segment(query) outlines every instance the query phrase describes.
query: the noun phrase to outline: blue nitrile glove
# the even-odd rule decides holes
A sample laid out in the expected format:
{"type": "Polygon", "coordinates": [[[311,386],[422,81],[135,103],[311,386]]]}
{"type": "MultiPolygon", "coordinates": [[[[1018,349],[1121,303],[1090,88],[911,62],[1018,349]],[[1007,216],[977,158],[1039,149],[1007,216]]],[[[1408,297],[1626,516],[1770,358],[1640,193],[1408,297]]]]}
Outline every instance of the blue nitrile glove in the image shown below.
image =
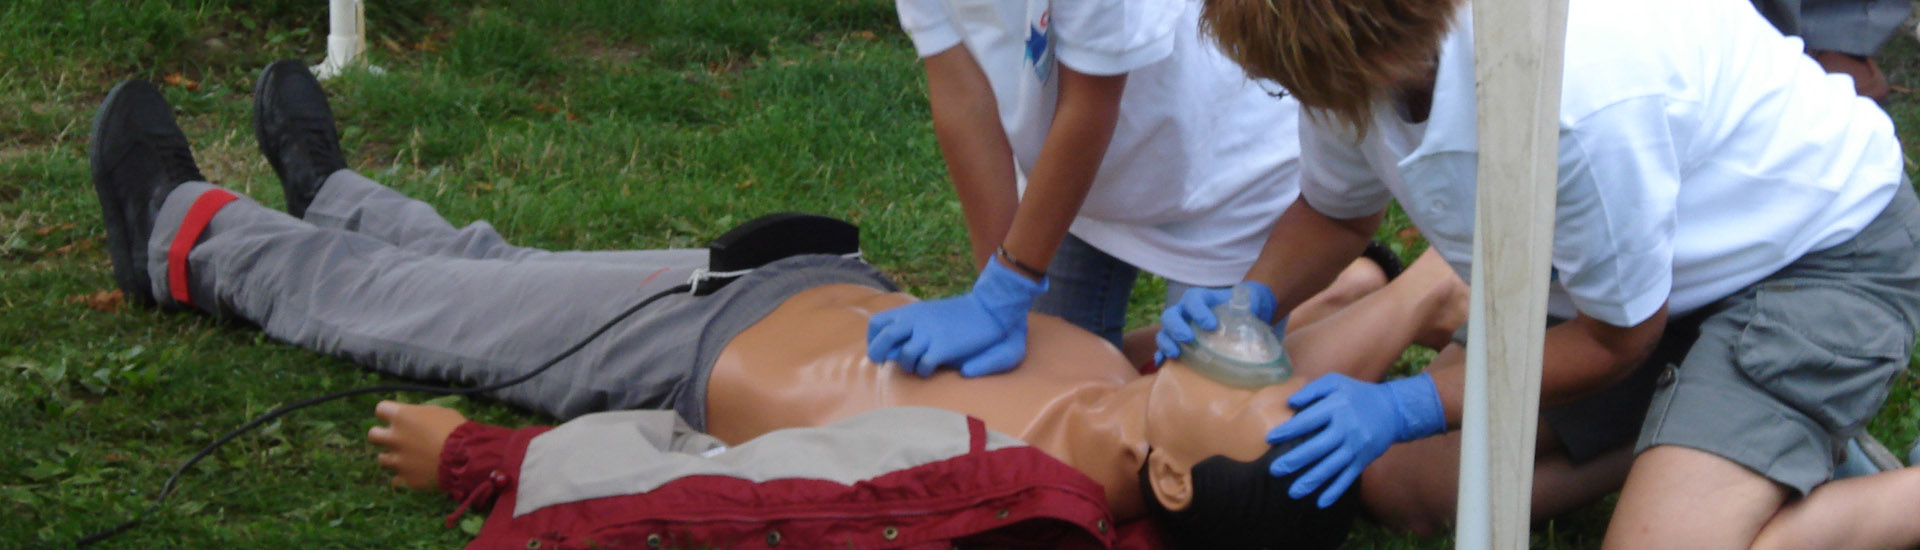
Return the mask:
{"type": "MultiPolygon", "coordinates": [[[[1214,330],[1218,328],[1219,322],[1213,311],[1213,307],[1231,300],[1232,288],[1191,288],[1184,292],[1178,302],[1164,310],[1161,316],[1161,329],[1156,335],[1157,350],[1154,359],[1156,366],[1168,359],[1179,357],[1181,344],[1193,342],[1195,337],[1194,327],[1203,330],[1214,330]]],[[[1245,281],[1238,285],[1248,287],[1253,301],[1251,312],[1265,323],[1272,324],[1277,302],[1274,293],[1266,284],[1254,281],[1245,281]]]]}
{"type": "Polygon", "coordinates": [[[968,294],[912,304],[875,315],[868,326],[868,358],[875,362],[895,361],[904,369],[924,377],[929,376],[941,365],[957,365],[963,376],[973,377],[1004,372],[1016,366],[1024,358],[1027,329],[1027,312],[1035,298],[1047,289],[1046,280],[1032,281],[1004,266],[997,258],[989,260],[968,294]]]}
{"type": "Polygon", "coordinates": [[[1444,412],[1432,377],[1427,373],[1377,384],[1359,381],[1335,372],[1314,380],[1288,399],[1288,405],[1300,412],[1270,431],[1265,440],[1272,444],[1312,435],[1308,440],[1274,460],[1269,469],[1273,476],[1282,476],[1310,467],[1289,489],[1289,496],[1300,500],[1325,484],[1317,503],[1322,509],[1331,505],[1355,482],[1364,467],[1380,456],[1393,443],[1410,441],[1441,433],[1446,428],[1444,412]]]}

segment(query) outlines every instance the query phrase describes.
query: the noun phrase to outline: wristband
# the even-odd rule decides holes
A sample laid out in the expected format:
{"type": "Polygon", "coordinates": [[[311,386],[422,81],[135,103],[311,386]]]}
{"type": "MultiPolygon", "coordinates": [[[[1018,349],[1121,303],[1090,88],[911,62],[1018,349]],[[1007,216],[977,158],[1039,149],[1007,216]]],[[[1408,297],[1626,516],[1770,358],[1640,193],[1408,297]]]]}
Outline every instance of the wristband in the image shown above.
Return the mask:
{"type": "Polygon", "coordinates": [[[1029,278],[1036,280],[1042,280],[1045,276],[1045,271],[1033,267],[1020,261],[1013,256],[1003,246],[997,249],[996,255],[1003,263],[1017,270],[1029,278]]]}

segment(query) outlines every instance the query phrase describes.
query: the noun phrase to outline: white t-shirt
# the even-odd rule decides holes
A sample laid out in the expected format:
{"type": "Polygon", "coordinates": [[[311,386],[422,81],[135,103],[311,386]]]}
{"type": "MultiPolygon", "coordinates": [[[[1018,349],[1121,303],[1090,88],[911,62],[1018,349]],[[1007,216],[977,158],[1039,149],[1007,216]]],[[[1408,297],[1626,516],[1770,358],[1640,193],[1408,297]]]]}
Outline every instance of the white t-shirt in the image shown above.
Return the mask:
{"type": "Polygon", "coordinates": [[[923,58],[964,44],[990,82],[1019,170],[1030,173],[1049,130],[1057,97],[1057,62],[1092,75],[1129,74],[1114,133],[1091,190],[1070,230],[1074,235],[1126,262],[1177,281],[1212,287],[1241,281],[1278,216],[1297,196],[1297,101],[1269,96],[1199,32],[1197,0],[1080,0],[1051,3],[1045,0],[896,0],[900,20],[923,58]]]}
{"type": "MultiPolygon", "coordinates": [[[[1804,55],[1799,39],[1783,37],[1743,0],[1572,0],[1569,5],[1565,68],[1562,91],[1551,314],[1568,318],[1576,311],[1618,327],[1639,324],[1668,302],[1671,314],[1682,315],[1747,287],[1807,253],[1844,243],[1881,212],[1901,182],[1902,157],[1889,119],[1872,101],[1857,97],[1847,76],[1828,75],[1804,55]]],[[[1391,106],[1379,106],[1366,139],[1356,144],[1350,128],[1311,117],[1302,126],[1302,196],[1313,208],[1339,219],[1374,214],[1395,198],[1432,244],[1465,277],[1470,268],[1477,156],[1471,11],[1463,8],[1442,47],[1431,116],[1424,124],[1409,124],[1391,106]]]]}

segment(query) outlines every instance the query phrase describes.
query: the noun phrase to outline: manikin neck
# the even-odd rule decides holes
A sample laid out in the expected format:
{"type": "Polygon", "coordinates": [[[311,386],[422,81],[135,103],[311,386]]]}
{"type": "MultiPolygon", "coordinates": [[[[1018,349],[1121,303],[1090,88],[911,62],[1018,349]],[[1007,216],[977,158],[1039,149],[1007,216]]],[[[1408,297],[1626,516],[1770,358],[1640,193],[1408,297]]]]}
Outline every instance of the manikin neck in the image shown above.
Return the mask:
{"type": "Polygon", "coordinates": [[[1026,435],[1027,442],[1070,464],[1102,484],[1115,517],[1122,520],[1142,516],[1145,512],[1137,480],[1147,452],[1146,422],[1147,404],[1154,377],[1146,376],[1118,385],[1083,386],[1072,391],[1041,412],[1026,435]]]}

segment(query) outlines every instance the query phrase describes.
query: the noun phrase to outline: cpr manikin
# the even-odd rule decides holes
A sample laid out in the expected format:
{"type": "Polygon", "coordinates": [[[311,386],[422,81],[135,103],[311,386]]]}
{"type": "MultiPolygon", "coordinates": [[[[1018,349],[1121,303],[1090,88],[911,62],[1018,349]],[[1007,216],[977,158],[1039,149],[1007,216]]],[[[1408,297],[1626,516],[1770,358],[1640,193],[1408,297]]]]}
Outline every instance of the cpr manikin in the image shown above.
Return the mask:
{"type": "MultiPolygon", "coordinates": [[[[967,379],[947,370],[925,379],[865,359],[864,329],[871,314],[914,301],[909,295],[854,285],[828,285],[798,293],[728,343],[712,370],[708,393],[707,431],[732,445],[778,429],[821,425],[885,407],[922,406],[953,410],[981,419],[989,429],[1017,437],[1083,472],[1103,486],[1116,519],[1144,516],[1152,497],[1160,508],[1178,513],[1196,500],[1194,466],[1213,457],[1251,463],[1270,450],[1262,435],[1292,413],[1285,400],[1319,372],[1264,386],[1240,387],[1218,381],[1174,360],[1154,374],[1140,376],[1107,342],[1054,317],[1031,315],[1030,352],[1021,367],[1001,375],[967,379]]],[[[444,409],[387,403],[380,416],[394,422],[394,428],[376,428],[372,438],[393,450],[381,462],[399,473],[395,482],[418,488],[430,487],[438,451],[431,443],[465,420],[444,409]],[[430,418],[432,426],[400,432],[414,418],[430,418]]]]}

